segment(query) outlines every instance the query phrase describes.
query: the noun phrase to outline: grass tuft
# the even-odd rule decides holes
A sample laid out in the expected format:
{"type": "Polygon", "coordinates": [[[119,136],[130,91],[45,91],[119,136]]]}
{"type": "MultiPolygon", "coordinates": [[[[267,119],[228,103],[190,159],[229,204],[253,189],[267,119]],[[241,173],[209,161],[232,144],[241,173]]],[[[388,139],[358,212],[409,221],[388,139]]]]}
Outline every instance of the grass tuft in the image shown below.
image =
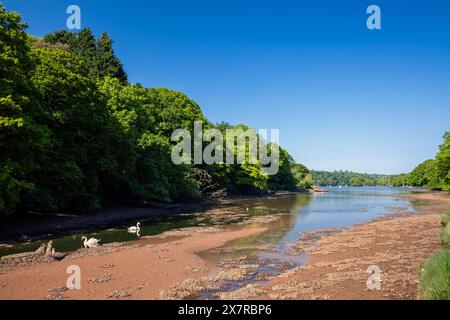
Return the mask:
{"type": "Polygon", "coordinates": [[[419,289],[421,298],[428,300],[450,300],[450,250],[446,249],[439,251],[423,264],[419,273],[419,289]]]}
{"type": "Polygon", "coordinates": [[[440,236],[443,244],[445,248],[450,248],[450,224],[447,224],[447,225],[441,233],[440,236]]]}
{"type": "Polygon", "coordinates": [[[448,210],[441,215],[441,222],[443,226],[447,226],[450,220],[450,209],[448,210]]]}

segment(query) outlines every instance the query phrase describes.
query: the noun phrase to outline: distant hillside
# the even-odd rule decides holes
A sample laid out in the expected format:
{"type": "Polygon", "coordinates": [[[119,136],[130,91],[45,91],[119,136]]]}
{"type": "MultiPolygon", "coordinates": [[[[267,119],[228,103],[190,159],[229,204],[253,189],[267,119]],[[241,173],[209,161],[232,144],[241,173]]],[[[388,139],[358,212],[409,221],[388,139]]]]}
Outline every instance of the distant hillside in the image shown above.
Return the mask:
{"type": "Polygon", "coordinates": [[[392,176],[379,174],[373,174],[359,173],[348,171],[336,171],[332,172],[324,171],[315,171],[313,170],[311,171],[313,179],[315,185],[319,185],[323,186],[327,185],[336,186],[342,185],[343,186],[347,185],[350,186],[385,186],[390,185],[390,181],[392,176]]]}

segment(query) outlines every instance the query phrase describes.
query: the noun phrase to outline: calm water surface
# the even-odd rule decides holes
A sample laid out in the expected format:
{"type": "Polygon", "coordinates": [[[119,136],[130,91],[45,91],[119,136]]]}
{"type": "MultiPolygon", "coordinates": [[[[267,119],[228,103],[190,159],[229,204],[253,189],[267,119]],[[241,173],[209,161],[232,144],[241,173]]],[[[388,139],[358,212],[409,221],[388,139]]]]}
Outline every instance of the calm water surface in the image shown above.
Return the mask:
{"type": "Polygon", "coordinates": [[[414,205],[409,201],[399,197],[399,195],[411,192],[412,189],[371,187],[364,188],[346,187],[340,188],[334,187],[325,193],[304,194],[274,199],[262,199],[254,201],[241,201],[240,206],[253,208],[249,211],[262,210],[274,213],[289,213],[271,225],[269,232],[235,240],[227,246],[236,250],[226,253],[218,253],[214,250],[201,253],[202,257],[214,262],[218,262],[225,258],[230,258],[245,255],[247,264],[255,264],[260,266],[250,272],[245,279],[219,281],[219,288],[202,292],[199,299],[215,299],[219,293],[234,291],[251,283],[262,284],[266,283],[265,277],[261,279],[260,274],[278,275],[284,270],[291,269],[308,263],[308,255],[304,253],[297,253],[288,246],[301,237],[304,232],[314,231],[332,228],[340,228],[374,219],[393,212],[415,213],[414,205]]]}
{"type": "MultiPolygon", "coordinates": [[[[290,213],[271,225],[270,231],[263,234],[238,240],[232,244],[236,246],[244,246],[267,243],[277,245],[281,251],[288,250],[287,244],[294,241],[300,237],[302,233],[319,229],[338,228],[373,219],[394,211],[399,210],[410,213],[415,211],[412,203],[397,196],[408,192],[412,189],[371,187],[361,188],[346,187],[340,188],[328,188],[329,192],[323,193],[290,195],[276,198],[263,198],[237,201],[235,210],[246,215],[236,220],[223,220],[211,219],[202,212],[187,213],[176,217],[171,217],[158,223],[140,220],[143,225],[140,236],[154,235],[173,229],[203,225],[212,225],[236,222],[249,217],[260,215],[283,213],[290,213]]],[[[53,239],[54,245],[59,252],[73,251],[81,247],[80,239],[82,235],[101,239],[103,243],[131,241],[137,240],[137,236],[126,232],[125,225],[119,225],[115,228],[95,231],[90,233],[78,234],[53,239]]],[[[35,250],[43,241],[36,241],[5,247],[0,247],[0,256],[8,254],[35,250]]]]}

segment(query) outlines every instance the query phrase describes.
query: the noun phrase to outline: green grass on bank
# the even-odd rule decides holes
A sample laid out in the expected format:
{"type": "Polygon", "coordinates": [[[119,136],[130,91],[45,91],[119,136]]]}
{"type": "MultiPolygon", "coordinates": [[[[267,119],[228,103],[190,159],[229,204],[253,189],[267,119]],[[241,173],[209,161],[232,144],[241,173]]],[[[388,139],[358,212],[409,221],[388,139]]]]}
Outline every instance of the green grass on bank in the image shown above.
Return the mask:
{"type": "Polygon", "coordinates": [[[450,220],[450,209],[448,210],[442,214],[441,218],[441,222],[443,226],[447,226],[450,220]]]}
{"type": "Polygon", "coordinates": [[[420,295],[422,299],[431,300],[450,300],[450,249],[445,249],[437,252],[428,260],[421,267],[419,275],[419,285],[420,295]]]}
{"type": "Polygon", "coordinates": [[[419,273],[419,289],[421,298],[429,300],[450,300],[450,222],[450,209],[442,214],[441,218],[441,222],[444,228],[440,235],[443,245],[446,249],[441,250],[436,253],[429,259],[423,263],[419,273]]]}
{"type": "Polygon", "coordinates": [[[441,232],[440,236],[442,240],[444,247],[449,248],[450,248],[450,222],[449,224],[450,218],[450,209],[448,210],[442,214],[441,218],[441,222],[444,227],[445,227],[443,231],[441,232]]]}
{"type": "Polygon", "coordinates": [[[447,224],[443,231],[441,232],[440,236],[442,240],[443,245],[447,248],[450,248],[450,224],[447,224]]]}

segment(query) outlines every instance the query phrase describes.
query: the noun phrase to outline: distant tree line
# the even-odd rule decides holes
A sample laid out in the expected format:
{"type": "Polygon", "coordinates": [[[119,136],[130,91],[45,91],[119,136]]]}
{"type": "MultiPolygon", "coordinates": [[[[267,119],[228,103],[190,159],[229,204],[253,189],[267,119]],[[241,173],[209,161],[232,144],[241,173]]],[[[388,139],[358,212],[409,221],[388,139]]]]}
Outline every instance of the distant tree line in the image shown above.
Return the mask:
{"type": "Polygon", "coordinates": [[[407,185],[412,186],[418,186],[450,191],[450,132],[446,132],[444,135],[444,142],[439,146],[439,150],[434,159],[427,160],[420,164],[413,170],[410,173],[398,175],[391,178],[391,183],[395,186],[407,185]]]}
{"type": "Polygon", "coordinates": [[[312,179],[307,167],[295,163],[287,151],[280,148],[279,173],[272,176],[263,173],[261,164],[176,165],[171,162],[171,150],[174,143],[170,138],[175,129],[193,130],[193,121],[202,121],[203,127],[225,130],[234,126],[226,123],[213,124],[206,119],[197,103],[182,93],[164,88],[145,88],[139,84],[130,84],[121,62],[115,55],[110,37],[105,32],[97,40],[88,28],[76,33],[61,31],[51,33],[40,39],[32,37],[24,31],[27,25],[22,22],[20,13],[8,12],[0,5],[0,215],[15,214],[28,211],[53,212],[60,210],[80,210],[96,208],[115,203],[140,203],[154,201],[174,201],[197,198],[217,192],[256,193],[282,189],[291,190],[310,187],[312,179]]]}
{"type": "Polygon", "coordinates": [[[359,173],[348,171],[335,171],[331,172],[325,171],[317,171],[313,170],[311,171],[314,184],[321,186],[388,186],[390,183],[390,176],[388,175],[375,174],[359,173]]]}
{"type": "Polygon", "coordinates": [[[406,186],[427,187],[446,191],[450,191],[450,132],[446,132],[444,136],[444,141],[439,147],[439,151],[434,159],[427,160],[420,164],[413,170],[410,173],[395,175],[365,174],[348,171],[336,171],[332,172],[322,171],[311,171],[314,184],[319,185],[346,186],[406,186]]]}

